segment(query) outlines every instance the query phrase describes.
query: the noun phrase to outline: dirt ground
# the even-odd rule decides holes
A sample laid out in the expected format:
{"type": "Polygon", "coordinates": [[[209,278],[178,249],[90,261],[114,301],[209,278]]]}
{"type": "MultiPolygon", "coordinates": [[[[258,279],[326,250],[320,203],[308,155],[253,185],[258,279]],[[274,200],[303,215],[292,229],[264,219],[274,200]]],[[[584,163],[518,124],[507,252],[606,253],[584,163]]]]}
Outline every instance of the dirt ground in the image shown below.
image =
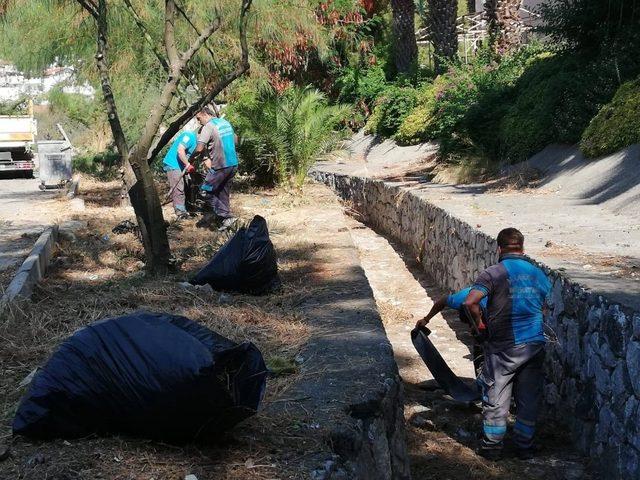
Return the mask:
{"type": "Polygon", "coordinates": [[[0,463],[0,479],[81,479],[146,480],[182,479],[188,474],[195,474],[199,480],[228,479],[307,478],[309,472],[299,472],[294,458],[313,450],[322,439],[302,428],[304,413],[259,414],[221,438],[219,445],[178,446],[128,438],[88,438],[79,440],[40,442],[11,437],[11,422],[24,388],[19,387],[20,382],[37,366],[44,362],[60,342],[79,328],[98,319],[142,309],[185,315],[236,341],[250,340],[261,350],[270,369],[278,373],[269,379],[264,406],[287,400],[287,389],[301,374],[297,373],[295,357],[313,330],[307,323],[298,305],[316,291],[331,274],[314,260],[318,248],[309,232],[300,226],[300,219],[323,208],[322,198],[316,198],[313,187],[302,196],[281,191],[238,194],[234,196],[235,211],[246,223],[256,212],[268,218],[271,236],[277,250],[283,287],[278,293],[262,297],[230,295],[183,289],[178,284],[208,261],[229,235],[195,228],[196,219],[169,225],[170,242],[180,268],[176,275],[161,279],[147,278],[143,271],[142,248],[134,233],[116,235],[110,230],[121,221],[132,217],[131,212],[118,206],[118,183],[84,182],[83,188],[86,210],[73,216],[74,220],[87,221],[87,227],[75,233],[61,236],[51,271],[35,292],[33,303],[14,308],[0,323],[0,446],[10,446],[11,457],[0,463]]]}

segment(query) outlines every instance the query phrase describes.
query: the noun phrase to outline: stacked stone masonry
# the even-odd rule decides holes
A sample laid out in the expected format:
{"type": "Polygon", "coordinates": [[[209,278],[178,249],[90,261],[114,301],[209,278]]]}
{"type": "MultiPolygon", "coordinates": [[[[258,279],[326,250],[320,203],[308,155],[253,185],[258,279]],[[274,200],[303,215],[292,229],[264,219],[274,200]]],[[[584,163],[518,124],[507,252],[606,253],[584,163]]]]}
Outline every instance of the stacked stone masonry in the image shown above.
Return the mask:
{"type": "MultiPolygon", "coordinates": [[[[545,322],[558,339],[548,344],[546,363],[547,377],[545,388],[545,414],[547,421],[557,422],[558,426],[569,430],[578,450],[594,459],[594,468],[611,478],[640,479],[640,313],[632,311],[589,292],[560,273],[540,264],[553,284],[552,309],[545,322]]],[[[456,290],[472,283],[479,272],[497,260],[497,245],[494,239],[423,198],[405,184],[316,171],[313,177],[329,186],[371,226],[403,244],[420,260],[425,270],[443,287],[456,290]]]]}

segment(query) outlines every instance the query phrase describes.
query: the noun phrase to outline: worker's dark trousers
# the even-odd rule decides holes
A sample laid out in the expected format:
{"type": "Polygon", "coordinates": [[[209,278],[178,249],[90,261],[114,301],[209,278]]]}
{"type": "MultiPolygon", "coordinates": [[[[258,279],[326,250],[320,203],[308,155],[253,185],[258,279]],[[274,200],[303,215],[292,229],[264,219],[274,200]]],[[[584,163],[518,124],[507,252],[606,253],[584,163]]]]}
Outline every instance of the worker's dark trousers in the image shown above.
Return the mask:
{"type": "Polygon", "coordinates": [[[222,218],[228,218],[232,216],[230,209],[230,197],[231,181],[237,171],[237,167],[233,166],[220,169],[210,169],[206,176],[201,189],[206,192],[206,196],[205,200],[207,204],[213,211],[217,215],[222,218]]]}
{"type": "Polygon", "coordinates": [[[174,188],[171,194],[171,198],[174,209],[177,214],[186,212],[185,202],[184,181],[181,170],[177,169],[166,171],[170,189],[174,188]],[[173,187],[177,184],[177,187],[173,187]]]}
{"type": "Polygon", "coordinates": [[[542,399],[544,376],[543,368],[544,356],[544,343],[533,343],[515,346],[496,353],[485,351],[483,367],[478,382],[482,390],[483,412],[483,448],[501,449],[506,430],[512,392],[515,399],[516,411],[516,420],[514,428],[514,442],[517,448],[527,449],[532,447],[538,410],[542,399]]]}

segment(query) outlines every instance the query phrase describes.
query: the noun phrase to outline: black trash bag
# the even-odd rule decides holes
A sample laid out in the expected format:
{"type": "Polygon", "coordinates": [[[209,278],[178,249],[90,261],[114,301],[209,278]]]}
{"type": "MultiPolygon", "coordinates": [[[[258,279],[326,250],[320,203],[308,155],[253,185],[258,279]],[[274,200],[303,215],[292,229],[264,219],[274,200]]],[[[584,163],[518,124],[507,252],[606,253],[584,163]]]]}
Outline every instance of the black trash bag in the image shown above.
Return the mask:
{"type": "Polygon", "coordinates": [[[266,220],[257,214],[252,220],[248,227],[242,227],[236,233],[216,254],[210,262],[197,273],[190,283],[194,285],[203,285],[208,283],[214,290],[247,293],[258,295],[270,292],[280,286],[278,273],[276,252],[269,236],[266,220]]]}
{"type": "Polygon", "coordinates": [[[251,342],[237,344],[184,317],[146,312],[136,312],[130,315],[98,321],[80,330],[65,341],[33,379],[28,393],[22,400],[13,422],[13,433],[42,439],[82,437],[94,433],[100,434],[121,433],[133,436],[175,442],[211,439],[256,412],[265,392],[267,369],[260,352],[251,342]]]}
{"type": "Polygon", "coordinates": [[[462,402],[473,402],[480,399],[480,392],[477,384],[472,386],[465,383],[459,378],[455,374],[449,367],[429,338],[431,331],[425,327],[415,328],[411,331],[412,343],[418,352],[421,358],[439,385],[455,400],[462,402]]]}

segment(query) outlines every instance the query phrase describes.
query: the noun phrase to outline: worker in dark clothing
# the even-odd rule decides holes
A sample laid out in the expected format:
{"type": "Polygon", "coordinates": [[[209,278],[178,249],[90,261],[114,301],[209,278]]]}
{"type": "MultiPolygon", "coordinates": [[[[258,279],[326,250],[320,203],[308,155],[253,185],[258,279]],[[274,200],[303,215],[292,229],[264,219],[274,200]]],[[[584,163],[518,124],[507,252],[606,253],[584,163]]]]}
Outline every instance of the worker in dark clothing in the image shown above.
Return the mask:
{"type": "Polygon", "coordinates": [[[483,414],[483,440],[478,454],[493,460],[501,458],[512,392],[516,403],[516,420],[514,428],[514,440],[519,458],[531,458],[533,454],[533,441],[538,411],[542,398],[544,378],[543,368],[545,337],[543,331],[543,312],[551,286],[544,272],[524,254],[524,237],[516,228],[507,228],[500,232],[497,239],[498,245],[499,263],[488,268],[479,275],[463,305],[478,322],[481,318],[481,301],[487,297],[487,340],[484,346],[484,362],[478,382],[482,390],[483,414]]]}
{"type": "MultiPolygon", "coordinates": [[[[416,328],[426,327],[430,320],[439,313],[446,308],[454,309],[459,312],[461,318],[464,318],[464,311],[462,305],[472,288],[468,287],[449,295],[445,295],[439,298],[433,305],[427,315],[416,323],[416,328]]],[[[481,346],[474,342],[472,353],[475,372],[478,372],[481,365],[483,355],[481,346]]],[[[481,307],[483,311],[486,311],[487,297],[484,297],[481,301],[481,307]]]]}

